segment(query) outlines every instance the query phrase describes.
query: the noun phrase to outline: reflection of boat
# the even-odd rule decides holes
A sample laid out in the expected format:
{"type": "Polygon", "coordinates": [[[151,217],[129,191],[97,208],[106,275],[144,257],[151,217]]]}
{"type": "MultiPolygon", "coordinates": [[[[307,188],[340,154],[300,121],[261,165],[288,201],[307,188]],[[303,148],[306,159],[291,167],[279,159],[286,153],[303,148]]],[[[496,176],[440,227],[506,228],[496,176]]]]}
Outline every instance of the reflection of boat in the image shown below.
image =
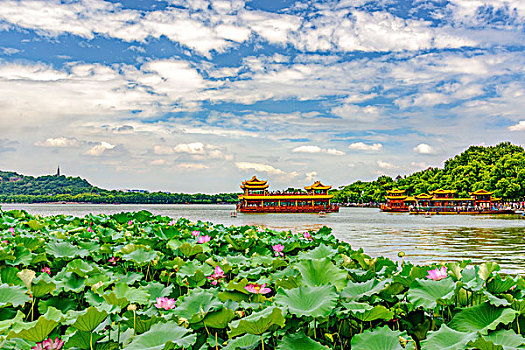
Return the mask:
{"type": "Polygon", "coordinates": [[[269,186],[266,181],[262,181],[253,176],[252,179],[242,182],[241,187],[243,194],[239,195],[239,202],[237,205],[237,210],[243,213],[318,213],[322,212],[326,213],[339,211],[338,205],[330,203],[334,195],[327,193],[331,186],[325,186],[319,180],[310,186],[303,187],[307,191],[299,190],[292,190],[271,192],[267,190],[269,186]]]}
{"type": "Polygon", "coordinates": [[[430,212],[426,212],[425,214],[425,218],[431,218],[431,214],[432,215],[430,212]]]}
{"type": "Polygon", "coordinates": [[[236,211],[232,211],[230,214],[232,218],[238,217],[237,216],[237,212],[236,211]]]}
{"type": "Polygon", "coordinates": [[[326,216],[326,212],[322,211],[319,212],[319,217],[325,217],[326,216]]]}

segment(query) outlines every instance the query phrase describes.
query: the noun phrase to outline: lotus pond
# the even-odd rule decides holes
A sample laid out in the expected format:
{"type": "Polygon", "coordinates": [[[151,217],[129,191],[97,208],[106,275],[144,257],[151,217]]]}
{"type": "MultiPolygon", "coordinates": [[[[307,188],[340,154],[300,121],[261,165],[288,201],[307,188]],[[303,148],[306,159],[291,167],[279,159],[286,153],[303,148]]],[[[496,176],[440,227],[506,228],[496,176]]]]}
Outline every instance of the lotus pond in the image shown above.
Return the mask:
{"type": "Polygon", "coordinates": [[[522,277],[498,274],[499,266],[493,262],[476,265],[465,262],[420,266],[379,257],[371,257],[336,239],[326,227],[314,232],[295,234],[250,226],[230,227],[153,215],[145,211],[107,215],[88,215],[82,218],[62,215],[47,217],[32,216],[23,211],[0,212],[0,349],[349,349],[525,349],[525,282],[522,277]]]}

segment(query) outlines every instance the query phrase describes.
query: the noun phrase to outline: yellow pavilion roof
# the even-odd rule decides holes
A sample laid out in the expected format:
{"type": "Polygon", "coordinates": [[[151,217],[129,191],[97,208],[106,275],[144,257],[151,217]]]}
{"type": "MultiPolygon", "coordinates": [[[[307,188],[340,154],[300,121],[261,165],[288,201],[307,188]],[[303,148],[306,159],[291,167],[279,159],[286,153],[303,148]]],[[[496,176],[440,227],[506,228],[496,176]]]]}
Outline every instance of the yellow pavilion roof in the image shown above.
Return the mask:
{"type": "Polygon", "coordinates": [[[243,181],[241,187],[242,188],[265,188],[269,186],[268,184],[267,186],[267,181],[264,181],[257,179],[258,178],[254,175],[250,180],[243,181]]]}
{"type": "Polygon", "coordinates": [[[418,199],[431,199],[432,197],[433,196],[425,193],[421,193],[423,194],[416,195],[415,198],[418,199]]]}
{"type": "Polygon", "coordinates": [[[403,200],[406,202],[411,201],[415,201],[416,199],[415,197],[411,196],[410,196],[405,199],[403,200]]]}
{"type": "Polygon", "coordinates": [[[392,194],[401,194],[405,193],[405,190],[397,189],[394,189],[387,191],[387,193],[392,194]]]}
{"type": "Polygon", "coordinates": [[[473,192],[468,193],[471,195],[491,195],[495,192],[490,192],[483,189],[480,189],[473,192]]]}
{"type": "Polygon", "coordinates": [[[408,197],[406,196],[385,196],[385,198],[390,199],[403,200],[408,197]]]}
{"type": "Polygon", "coordinates": [[[304,187],[305,190],[327,190],[331,188],[333,186],[327,186],[323,185],[320,181],[317,181],[312,184],[312,185],[304,187]]]}
{"type": "Polygon", "coordinates": [[[300,194],[296,195],[288,194],[282,194],[260,195],[243,195],[239,195],[239,199],[243,199],[250,200],[250,199],[257,200],[273,201],[280,200],[307,200],[326,199],[330,199],[334,197],[333,195],[329,194],[300,194]]]}
{"type": "Polygon", "coordinates": [[[239,187],[242,189],[248,188],[249,189],[264,189],[269,187],[269,185],[267,184],[261,185],[243,184],[239,187]]]}
{"type": "Polygon", "coordinates": [[[457,192],[456,190],[451,190],[437,189],[439,190],[432,191],[429,193],[434,195],[437,194],[453,194],[457,192]]]}

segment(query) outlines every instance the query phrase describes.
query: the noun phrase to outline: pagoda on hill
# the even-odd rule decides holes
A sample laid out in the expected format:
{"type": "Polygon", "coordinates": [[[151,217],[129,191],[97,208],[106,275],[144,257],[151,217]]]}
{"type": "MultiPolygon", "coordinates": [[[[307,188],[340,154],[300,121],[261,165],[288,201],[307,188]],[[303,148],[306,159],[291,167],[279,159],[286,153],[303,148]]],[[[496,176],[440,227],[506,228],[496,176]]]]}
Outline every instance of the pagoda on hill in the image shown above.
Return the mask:
{"type": "Polygon", "coordinates": [[[268,191],[269,186],[266,181],[259,180],[255,175],[249,180],[243,181],[240,187],[244,191],[239,197],[239,202],[237,206],[237,210],[243,213],[309,213],[332,212],[338,212],[340,208],[336,205],[331,203],[332,195],[327,192],[332,186],[325,186],[319,181],[314,182],[312,185],[304,187],[305,191],[299,190],[276,191],[274,192],[268,191]]]}

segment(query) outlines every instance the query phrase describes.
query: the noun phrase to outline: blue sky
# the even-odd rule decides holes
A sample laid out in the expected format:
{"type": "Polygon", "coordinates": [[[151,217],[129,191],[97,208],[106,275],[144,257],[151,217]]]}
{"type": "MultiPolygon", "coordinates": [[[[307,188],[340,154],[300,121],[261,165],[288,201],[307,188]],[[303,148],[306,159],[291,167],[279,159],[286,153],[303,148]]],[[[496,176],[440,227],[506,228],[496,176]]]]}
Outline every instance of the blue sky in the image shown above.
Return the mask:
{"type": "Polygon", "coordinates": [[[197,192],[237,191],[240,181],[255,175],[269,180],[273,188],[307,185],[318,179],[337,187],[359,179],[370,180],[382,174],[396,176],[438,165],[471,145],[488,145],[507,140],[522,145],[525,140],[525,3],[521,0],[460,0],[412,1],[382,0],[303,1],[279,0],[232,1],[198,0],[73,1],[1,0],[0,15],[0,168],[35,175],[54,172],[58,163],[66,175],[81,176],[102,187],[197,192]]]}

